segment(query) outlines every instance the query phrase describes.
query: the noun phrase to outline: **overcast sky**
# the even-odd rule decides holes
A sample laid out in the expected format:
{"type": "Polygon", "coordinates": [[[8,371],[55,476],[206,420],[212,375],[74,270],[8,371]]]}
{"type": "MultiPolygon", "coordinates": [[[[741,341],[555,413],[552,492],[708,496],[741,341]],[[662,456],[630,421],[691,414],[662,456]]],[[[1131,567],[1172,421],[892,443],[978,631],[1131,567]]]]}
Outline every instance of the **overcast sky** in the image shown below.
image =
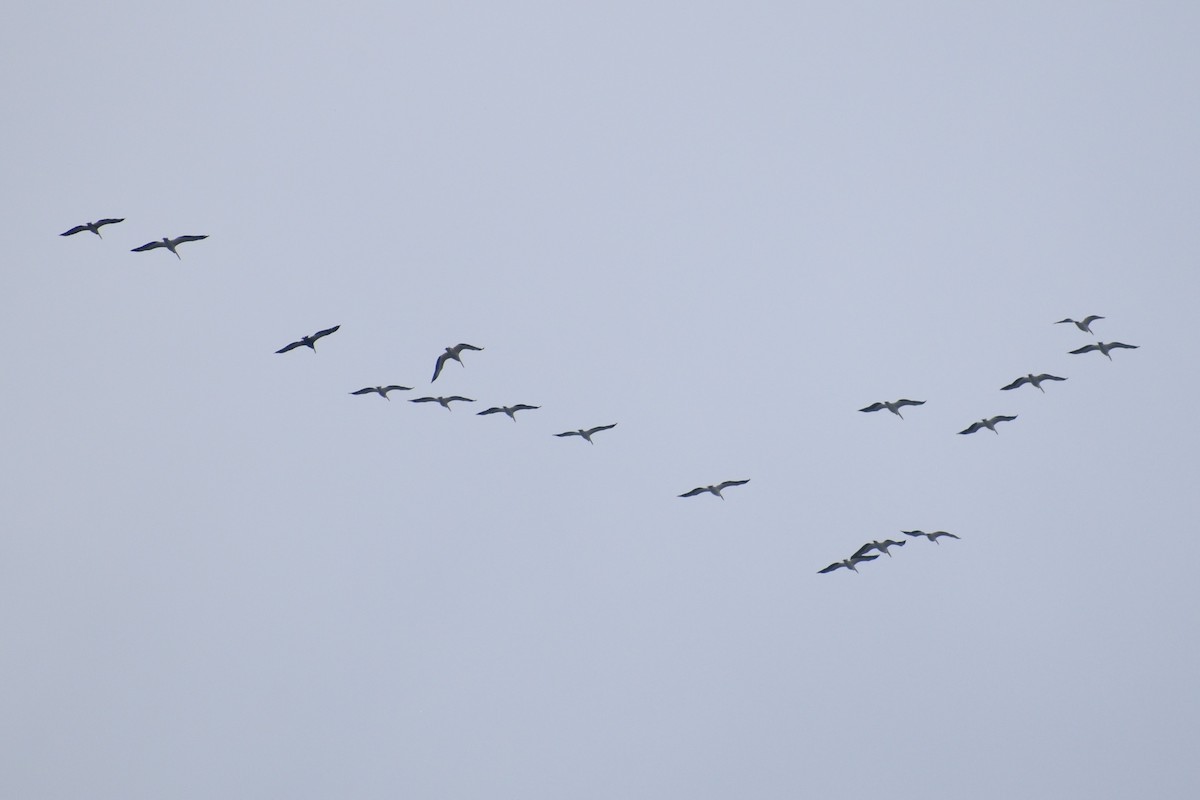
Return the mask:
{"type": "Polygon", "coordinates": [[[1200,7],[1185,3],[517,3],[161,4],[18,3],[0,28],[4,166],[0,181],[0,307],[6,334],[0,365],[0,796],[34,800],[204,798],[906,798],[1194,798],[1200,788],[1196,412],[1200,227],[1200,7]],[[961,540],[915,541],[852,572],[816,573],[868,542],[912,529],[953,531],[961,540]],[[431,385],[436,356],[458,341],[482,346],[431,385]],[[903,397],[927,401],[901,418],[857,408],[903,397]],[[210,236],[171,253],[131,248],[184,233],[210,236]],[[995,434],[955,435],[975,419],[1017,414],[995,434]],[[676,497],[694,486],[750,478],[725,496],[676,497]],[[474,398],[450,411],[405,400],[431,393],[474,398]],[[1004,392],[1000,387],[1031,371],[1069,380],[1004,392]],[[1098,339],[1139,345],[1111,355],[1067,353],[1098,339]],[[100,217],[124,217],[98,236],[57,234],[100,217]],[[512,402],[542,406],[510,420],[474,412],[512,402]],[[315,352],[274,350],[336,324],[315,352]],[[392,382],[415,388],[386,400],[349,391],[392,382]],[[591,444],[552,433],[614,423],[591,444]],[[1055,320],[1101,314],[1093,337],[1055,320]]]}

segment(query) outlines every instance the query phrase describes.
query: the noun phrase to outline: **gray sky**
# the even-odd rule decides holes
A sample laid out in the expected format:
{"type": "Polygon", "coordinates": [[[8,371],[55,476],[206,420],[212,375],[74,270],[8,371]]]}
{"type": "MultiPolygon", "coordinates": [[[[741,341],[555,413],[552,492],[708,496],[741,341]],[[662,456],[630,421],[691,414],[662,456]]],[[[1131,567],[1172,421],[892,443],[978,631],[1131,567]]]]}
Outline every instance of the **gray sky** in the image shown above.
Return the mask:
{"type": "Polygon", "coordinates": [[[1200,11],[1184,3],[371,3],[348,8],[212,2],[188,10],[120,1],[28,4],[8,12],[0,37],[0,82],[5,100],[0,306],[5,324],[0,523],[0,796],[19,798],[951,798],[1192,798],[1200,787],[1196,559],[1196,338],[1200,11]],[[383,382],[428,389],[435,356],[460,340],[487,348],[449,365],[433,389],[479,399],[454,411],[347,393],[383,382]],[[912,528],[953,530],[962,541],[911,543],[853,573],[815,574],[867,541],[912,528]],[[927,400],[903,419],[856,409],[900,396],[927,400]],[[750,477],[721,500],[675,498],[692,486],[750,477]],[[179,251],[128,252],[141,243],[178,234],[211,235],[179,251]],[[1045,391],[998,389],[1029,371],[1068,376],[1045,391]],[[337,323],[343,328],[310,351],[273,354],[287,342],[337,323]],[[954,433],[992,414],[1019,414],[999,435],[954,433]],[[1066,354],[1098,338],[1141,345],[1112,356],[1066,354]],[[518,420],[474,415],[489,404],[540,404],[518,420]],[[106,216],[127,218],[98,237],[58,232],[106,216]],[[591,445],[551,433],[618,422],[591,445]],[[1095,338],[1053,321],[1096,313],[1095,338]]]}

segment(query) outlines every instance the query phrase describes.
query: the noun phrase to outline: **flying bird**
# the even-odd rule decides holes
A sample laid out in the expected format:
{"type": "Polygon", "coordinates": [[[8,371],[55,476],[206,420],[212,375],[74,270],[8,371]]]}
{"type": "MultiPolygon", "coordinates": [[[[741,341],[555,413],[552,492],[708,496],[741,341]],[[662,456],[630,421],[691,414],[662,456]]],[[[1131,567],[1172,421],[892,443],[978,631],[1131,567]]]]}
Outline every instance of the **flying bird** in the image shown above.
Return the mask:
{"type": "Polygon", "coordinates": [[[554,434],[557,437],[579,436],[594,445],[591,437],[598,432],[615,428],[617,424],[615,423],[610,425],[599,426],[589,429],[580,429],[576,431],[570,431],[554,434]]]}
{"type": "Polygon", "coordinates": [[[388,393],[394,390],[411,390],[411,387],[396,385],[389,385],[387,386],[365,387],[359,390],[349,393],[353,395],[364,395],[372,393],[376,393],[385,399],[390,400],[388,393]]]}
{"type": "Polygon", "coordinates": [[[1030,373],[1013,381],[1013,382],[1001,388],[1001,390],[1011,390],[1019,387],[1025,384],[1031,384],[1040,391],[1045,393],[1040,384],[1045,381],[1065,381],[1065,378],[1043,373],[1038,375],[1030,373]]]}
{"type": "Polygon", "coordinates": [[[99,236],[102,238],[99,228],[106,225],[123,222],[124,218],[117,219],[111,218],[107,218],[75,226],[59,236],[70,236],[85,231],[89,231],[99,236]]]}
{"type": "Polygon", "coordinates": [[[998,422],[1015,420],[1017,415],[1007,416],[1000,415],[981,420],[972,424],[962,431],[959,432],[960,435],[974,433],[983,428],[987,428],[998,435],[998,432],[995,427],[998,422]]]}
{"type": "Polygon", "coordinates": [[[452,396],[446,397],[440,396],[438,397],[424,397],[412,399],[408,402],[417,403],[421,403],[434,402],[438,403],[447,410],[451,410],[450,403],[454,401],[475,402],[475,400],[459,396],[452,396]]]}
{"type": "Polygon", "coordinates": [[[1091,323],[1097,320],[1105,319],[1104,317],[1096,315],[1089,315],[1081,321],[1068,318],[1054,323],[1055,324],[1073,323],[1079,330],[1090,334],[1092,332],[1090,328],[1091,323]]]}
{"type": "Polygon", "coordinates": [[[878,555],[860,555],[856,554],[850,558],[835,562],[825,568],[818,571],[818,574],[829,573],[839,568],[845,567],[857,573],[856,564],[878,558],[878,555]]]}
{"type": "Polygon", "coordinates": [[[924,537],[937,544],[939,538],[946,536],[957,539],[962,539],[958,535],[944,531],[925,532],[920,530],[902,531],[903,534],[915,537],[924,537]]]}
{"type": "Polygon", "coordinates": [[[499,413],[503,413],[510,417],[515,423],[516,419],[515,415],[517,411],[526,410],[534,410],[541,407],[523,404],[518,404],[511,406],[492,407],[477,413],[477,415],[487,415],[499,413]]]}
{"type": "Polygon", "coordinates": [[[452,359],[459,362],[461,366],[463,363],[460,356],[463,350],[469,350],[482,351],[483,348],[464,343],[460,343],[452,347],[447,347],[442,355],[439,356],[436,362],[435,369],[431,382],[436,381],[442,370],[447,360],[452,359]]]}
{"type": "Polygon", "coordinates": [[[277,354],[284,353],[302,346],[306,346],[315,351],[315,342],[321,338],[331,334],[339,330],[340,325],[336,325],[331,328],[319,331],[309,336],[305,336],[298,340],[287,345],[279,350],[275,351],[277,354]]]}
{"type": "Polygon", "coordinates": [[[707,492],[715,495],[724,500],[722,491],[727,488],[733,486],[739,486],[748,483],[749,479],[743,480],[725,481],[719,484],[700,487],[696,488],[678,496],[682,498],[695,496],[707,492]]]}
{"type": "Polygon", "coordinates": [[[891,557],[889,549],[894,546],[904,546],[907,541],[888,540],[881,541],[876,540],[863,545],[852,555],[857,556],[865,555],[873,549],[877,550],[891,557]]]}
{"type": "Polygon", "coordinates": [[[1072,354],[1080,354],[1092,351],[1098,351],[1111,361],[1111,355],[1109,354],[1112,349],[1138,349],[1138,346],[1130,345],[1119,342],[1098,342],[1069,352],[1072,354]]]}
{"type": "Polygon", "coordinates": [[[178,245],[189,242],[198,241],[208,238],[208,235],[187,235],[174,238],[165,237],[160,241],[150,242],[139,247],[132,249],[131,252],[141,252],[164,247],[177,256],[177,258],[181,258],[176,249],[178,245]]]}
{"type": "Polygon", "coordinates": [[[886,409],[903,419],[899,409],[905,406],[916,406],[923,405],[926,401],[917,401],[906,399],[902,399],[895,401],[878,402],[858,410],[861,412],[873,412],[886,409]]]}

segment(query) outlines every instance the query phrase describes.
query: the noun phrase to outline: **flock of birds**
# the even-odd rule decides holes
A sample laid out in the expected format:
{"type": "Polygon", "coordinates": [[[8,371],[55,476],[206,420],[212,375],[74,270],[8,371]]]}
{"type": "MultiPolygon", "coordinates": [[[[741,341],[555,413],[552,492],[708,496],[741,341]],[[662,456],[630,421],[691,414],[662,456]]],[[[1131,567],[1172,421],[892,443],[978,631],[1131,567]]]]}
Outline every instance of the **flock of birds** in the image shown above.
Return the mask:
{"type": "MultiPolygon", "coordinates": [[[[907,540],[884,539],[865,543],[848,557],[817,571],[824,575],[843,568],[857,573],[859,564],[877,559],[881,553],[891,558],[890,548],[905,546],[907,540]]],[[[463,351],[483,351],[482,347],[466,343],[449,346],[437,357],[430,383],[436,382],[448,362],[452,360],[464,366],[463,351]]],[[[163,248],[180,258],[176,248],[182,244],[207,239],[208,235],[186,235],[173,238],[167,237],[131,249],[134,253],[163,248]]],[[[1043,393],[1042,383],[1066,381],[1064,377],[1044,373],[1038,374],[1028,373],[1001,387],[1003,392],[1029,384],[1043,393]]],[[[335,325],[289,343],[275,352],[280,355],[305,346],[315,352],[318,341],[337,332],[341,325],[335,325]]],[[[904,420],[901,408],[922,406],[926,401],[905,399],[877,402],[858,410],[868,413],[886,410],[904,420]]],[[[724,501],[723,490],[749,483],[749,478],[694,488],[677,496],[684,499],[710,493],[724,501]]],[[[996,424],[1017,420],[1017,415],[997,415],[974,422],[958,433],[965,436],[986,429],[998,434],[996,424]]],[[[1115,341],[1109,342],[1099,341],[1068,352],[1072,354],[1099,352],[1111,361],[1111,351],[1115,349],[1137,349],[1137,346],[1115,341]]],[[[122,218],[106,218],[75,226],[59,235],[66,237],[86,231],[103,238],[99,228],[126,221],[122,218]]],[[[409,399],[413,404],[436,403],[449,411],[453,402],[474,403],[474,399],[457,395],[441,396],[430,395],[409,399]]],[[[476,414],[480,416],[503,414],[515,422],[517,412],[537,410],[540,406],[516,404],[490,407],[476,414]]],[[[364,387],[349,393],[356,396],[377,394],[387,400],[392,391],[411,391],[413,387],[394,384],[364,387]]],[[[579,437],[591,444],[595,434],[615,428],[617,423],[555,433],[556,437],[579,437]]],[[[943,537],[961,539],[958,535],[945,531],[900,531],[909,537],[926,539],[936,544],[943,537]]],[[[1082,332],[1092,334],[1091,325],[1105,317],[1090,315],[1081,320],[1063,319],[1053,324],[1073,324],[1082,332]]]]}
{"type": "MultiPolygon", "coordinates": [[[[905,545],[906,540],[889,540],[868,542],[856,550],[850,557],[837,561],[818,571],[818,575],[844,568],[857,573],[857,564],[877,559],[879,554],[871,554],[872,549],[890,556],[889,548],[905,545]]],[[[1047,373],[1036,374],[1030,373],[1000,387],[1001,391],[1013,390],[1028,384],[1045,394],[1041,384],[1047,381],[1058,382],[1068,379],[1047,373]]],[[[893,401],[876,402],[858,410],[867,414],[885,409],[903,419],[901,408],[923,406],[925,401],[905,398],[893,401]]],[[[957,433],[967,435],[986,429],[998,435],[997,425],[1002,422],[1010,422],[1017,419],[1017,415],[997,415],[976,421],[957,433]]],[[[1067,352],[1071,354],[1082,354],[1095,351],[1101,353],[1111,361],[1110,352],[1115,349],[1137,349],[1138,346],[1115,341],[1109,342],[1099,341],[1067,352]]],[[[925,532],[920,530],[900,531],[907,536],[926,539],[936,544],[941,537],[962,538],[957,535],[946,531],[925,532]]],[[[1091,329],[1092,323],[1106,318],[1098,315],[1090,315],[1081,320],[1067,319],[1059,320],[1053,324],[1073,323],[1081,332],[1095,335],[1091,329]]]]}

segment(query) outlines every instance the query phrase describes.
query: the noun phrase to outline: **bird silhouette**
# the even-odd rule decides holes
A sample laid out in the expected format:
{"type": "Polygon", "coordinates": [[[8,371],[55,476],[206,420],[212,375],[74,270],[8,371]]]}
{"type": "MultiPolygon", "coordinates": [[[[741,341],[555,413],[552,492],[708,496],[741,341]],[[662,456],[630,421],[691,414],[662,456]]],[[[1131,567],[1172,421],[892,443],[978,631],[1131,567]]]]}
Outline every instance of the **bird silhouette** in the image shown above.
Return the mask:
{"type": "Polygon", "coordinates": [[[705,493],[711,493],[723,499],[722,491],[727,488],[733,486],[739,486],[748,483],[749,479],[744,480],[725,481],[719,484],[695,488],[685,493],[678,496],[682,498],[695,496],[705,493]]]}
{"type": "Polygon", "coordinates": [[[1138,346],[1130,345],[1119,342],[1097,342],[1069,352],[1071,354],[1080,354],[1093,351],[1098,351],[1111,361],[1110,351],[1114,349],[1138,349],[1138,346]]]}
{"type": "Polygon", "coordinates": [[[920,530],[902,531],[903,534],[915,537],[924,537],[937,544],[939,538],[945,537],[949,537],[957,539],[962,539],[958,535],[944,531],[925,532],[920,530]]]}
{"type": "Polygon", "coordinates": [[[131,252],[138,252],[147,251],[158,248],[165,248],[178,257],[176,258],[181,258],[176,249],[178,245],[189,242],[198,241],[208,238],[208,235],[187,235],[174,238],[165,237],[160,241],[154,241],[132,249],[131,252]]]}
{"type": "Polygon", "coordinates": [[[438,403],[447,410],[451,411],[450,403],[454,401],[475,402],[475,400],[460,396],[439,396],[437,397],[424,397],[412,399],[408,402],[417,403],[423,403],[434,402],[438,403]]]}
{"type": "Polygon", "coordinates": [[[1054,324],[1072,323],[1081,331],[1088,333],[1092,333],[1090,326],[1092,322],[1106,318],[1098,315],[1090,315],[1079,321],[1069,318],[1058,321],[1054,324]]]}
{"type": "Polygon", "coordinates": [[[858,410],[861,412],[873,412],[886,409],[903,419],[899,409],[905,406],[916,406],[923,405],[926,401],[917,401],[906,399],[902,399],[895,401],[878,402],[858,410]]]}
{"type": "Polygon", "coordinates": [[[856,565],[863,562],[877,559],[878,555],[856,555],[849,558],[834,563],[818,571],[818,574],[830,573],[840,568],[847,568],[857,573],[856,565]]]}
{"type": "Polygon", "coordinates": [[[411,390],[411,387],[396,385],[390,385],[386,386],[366,387],[359,390],[349,393],[353,395],[364,395],[372,393],[376,393],[385,399],[390,400],[388,396],[389,392],[395,390],[403,391],[407,390],[411,390]]]}
{"type": "Polygon", "coordinates": [[[463,363],[460,356],[463,350],[470,350],[481,351],[484,349],[465,343],[460,343],[452,347],[447,347],[444,353],[438,357],[431,382],[436,381],[442,370],[446,362],[451,359],[457,361],[462,365],[463,363]]]}
{"type": "Polygon", "coordinates": [[[516,420],[515,412],[523,410],[534,410],[541,407],[523,404],[518,404],[511,406],[492,407],[477,413],[477,415],[489,415],[499,413],[504,413],[515,422],[516,420]]]}
{"type": "Polygon", "coordinates": [[[1038,375],[1030,373],[1013,381],[1013,382],[1005,386],[1001,387],[1001,390],[1010,390],[1018,388],[1023,385],[1028,384],[1032,385],[1040,391],[1045,393],[1040,384],[1045,381],[1065,381],[1065,378],[1043,373],[1038,375]]]}
{"type": "Polygon", "coordinates": [[[60,236],[70,236],[85,231],[89,231],[103,238],[99,228],[106,225],[123,222],[125,218],[107,218],[76,226],[60,234],[60,236]]]}
{"type": "Polygon", "coordinates": [[[589,429],[581,429],[574,431],[570,431],[554,434],[557,437],[561,437],[580,436],[591,444],[594,444],[591,437],[598,432],[615,428],[617,424],[615,424],[594,427],[589,429]]]}
{"type": "Polygon", "coordinates": [[[972,434],[983,428],[987,428],[998,435],[995,425],[1000,422],[1005,421],[1011,421],[1016,419],[1017,415],[1009,416],[1000,415],[978,421],[972,424],[962,431],[959,432],[960,435],[967,434],[972,434]]]}
{"type": "Polygon", "coordinates": [[[315,345],[316,341],[339,330],[340,324],[333,327],[319,331],[309,336],[304,336],[299,340],[291,343],[276,351],[277,354],[284,353],[302,346],[306,346],[315,351],[315,345]]]}

